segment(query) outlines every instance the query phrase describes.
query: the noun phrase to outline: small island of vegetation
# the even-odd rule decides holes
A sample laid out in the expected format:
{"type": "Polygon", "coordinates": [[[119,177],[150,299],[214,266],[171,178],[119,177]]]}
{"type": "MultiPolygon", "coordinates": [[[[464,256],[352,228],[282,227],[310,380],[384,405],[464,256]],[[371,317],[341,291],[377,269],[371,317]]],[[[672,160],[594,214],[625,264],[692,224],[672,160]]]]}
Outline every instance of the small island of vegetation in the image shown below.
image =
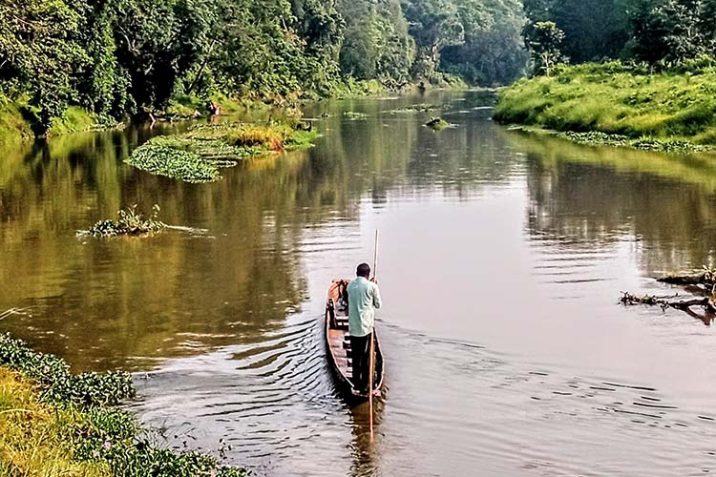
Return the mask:
{"type": "Polygon", "coordinates": [[[310,130],[300,130],[285,124],[258,125],[254,124],[223,124],[195,126],[185,133],[171,136],[162,136],[154,138],[138,148],[126,159],[127,163],[151,173],[195,183],[212,182],[220,178],[220,169],[235,166],[239,160],[251,157],[310,147],[317,136],[317,132],[310,130]]]}

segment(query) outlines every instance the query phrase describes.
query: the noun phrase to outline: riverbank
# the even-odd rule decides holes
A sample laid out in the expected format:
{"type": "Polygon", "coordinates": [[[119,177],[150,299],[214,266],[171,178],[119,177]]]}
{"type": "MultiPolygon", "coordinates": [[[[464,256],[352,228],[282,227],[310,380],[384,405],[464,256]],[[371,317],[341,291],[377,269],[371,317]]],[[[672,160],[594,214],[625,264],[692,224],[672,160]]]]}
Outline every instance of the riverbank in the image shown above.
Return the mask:
{"type": "Polygon", "coordinates": [[[248,475],[245,470],[221,466],[215,458],[194,452],[176,452],[154,446],[149,432],[140,428],[134,416],[114,406],[122,401],[133,398],[136,394],[129,374],[121,372],[71,374],[67,363],[55,356],[34,352],[23,343],[4,333],[0,338],[0,451],[0,475],[41,475],[49,477],[65,475],[75,475],[87,477],[122,476],[192,477],[199,476],[239,477],[248,475]]]}
{"type": "Polygon", "coordinates": [[[553,76],[524,79],[501,91],[493,119],[504,124],[521,125],[564,133],[563,137],[583,143],[663,150],[716,148],[716,67],[710,66],[684,71],[661,72],[652,74],[644,67],[623,65],[617,61],[605,64],[591,64],[559,67],[553,76]]]}
{"type": "MultiPolygon", "coordinates": [[[[34,112],[24,99],[12,100],[0,94],[0,147],[14,145],[33,140],[37,137],[40,129],[34,112]]],[[[102,119],[95,114],[78,106],[69,106],[60,117],[54,118],[50,129],[41,135],[51,138],[96,130],[126,127],[126,123],[106,118],[102,119]]],[[[170,121],[195,119],[207,115],[205,101],[195,96],[178,96],[170,101],[166,109],[155,114],[156,119],[170,121]]],[[[263,103],[246,100],[235,100],[223,95],[216,95],[210,99],[224,114],[236,114],[251,110],[271,107],[263,103]]]]}

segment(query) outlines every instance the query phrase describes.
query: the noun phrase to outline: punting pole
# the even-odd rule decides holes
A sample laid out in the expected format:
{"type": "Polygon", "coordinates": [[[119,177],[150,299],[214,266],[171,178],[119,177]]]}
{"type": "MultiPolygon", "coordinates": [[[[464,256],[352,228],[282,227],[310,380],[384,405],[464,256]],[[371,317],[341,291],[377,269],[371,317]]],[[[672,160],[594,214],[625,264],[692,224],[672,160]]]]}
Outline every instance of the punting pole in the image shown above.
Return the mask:
{"type": "MultiPolygon", "coordinates": [[[[370,422],[369,426],[370,430],[370,441],[374,442],[374,427],[373,396],[373,388],[375,364],[374,336],[375,332],[374,329],[370,336],[369,357],[369,381],[368,385],[370,422]]],[[[374,251],[373,274],[374,281],[376,277],[378,256],[378,248],[379,232],[376,228],[374,251]]]]}

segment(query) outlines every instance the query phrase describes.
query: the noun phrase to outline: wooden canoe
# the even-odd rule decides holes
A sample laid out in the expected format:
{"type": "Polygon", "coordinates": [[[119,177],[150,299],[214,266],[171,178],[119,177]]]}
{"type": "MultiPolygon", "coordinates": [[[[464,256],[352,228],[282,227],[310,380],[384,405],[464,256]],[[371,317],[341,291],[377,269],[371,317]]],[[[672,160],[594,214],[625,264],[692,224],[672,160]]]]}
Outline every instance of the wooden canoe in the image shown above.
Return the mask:
{"type": "MultiPolygon", "coordinates": [[[[368,400],[368,395],[359,393],[352,382],[352,361],[350,345],[348,322],[347,291],[349,280],[333,280],[328,292],[325,315],[325,335],[327,355],[331,369],[334,375],[337,388],[349,403],[357,404],[368,400]]],[[[377,334],[374,332],[375,340],[375,370],[373,387],[374,393],[379,395],[383,387],[384,377],[384,362],[377,334]]]]}

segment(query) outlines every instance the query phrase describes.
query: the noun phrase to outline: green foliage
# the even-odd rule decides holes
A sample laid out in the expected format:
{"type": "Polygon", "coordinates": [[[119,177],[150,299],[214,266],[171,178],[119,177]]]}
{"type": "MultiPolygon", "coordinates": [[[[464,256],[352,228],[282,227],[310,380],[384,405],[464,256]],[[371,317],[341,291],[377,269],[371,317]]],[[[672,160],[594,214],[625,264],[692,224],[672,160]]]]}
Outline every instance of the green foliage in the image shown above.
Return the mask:
{"type": "Polygon", "coordinates": [[[78,232],[78,234],[83,236],[88,235],[96,237],[111,237],[123,235],[135,236],[148,234],[166,229],[167,225],[158,219],[158,214],[160,210],[159,206],[155,204],[152,215],[146,218],[140,213],[136,211],[137,205],[118,211],[118,219],[116,222],[111,220],[103,220],[98,222],[88,230],[78,232]]]}
{"type": "Polygon", "coordinates": [[[126,162],[131,165],[151,173],[194,183],[212,182],[220,179],[220,168],[233,167],[241,160],[252,156],[309,147],[318,135],[312,131],[298,131],[286,125],[276,124],[266,126],[249,124],[199,125],[180,135],[154,138],[135,150],[126,162]]]}
{"type": "Polygon", "coordinates": [[[566,58],[562,54],[561,49],[565,36],[564,32],[557,27],[556,23],[549,21],[539,21],[526,26],[525,33],[530,50],[535,71],[549,77],[558,63],[566,62],[566,58]]]}
{"type": "Polygon", "coordinates": [[[521,0],[472,0],[458,3],[458,13],[465,28],[465,42],[461,45],[446,47],[441,55],[441,65],[443,70],[460,76],[470,83],[488,86],[509,83],[523,74],[527,60],[527,53],[522,43],[521,33],[525,20],[523,13],[521,0]]]}
{"type": "Polygon", "coordinates": [[[0,93],[24,107],[23,113],[38,135],[65,133],[91,126],[76,113],[81,108],[89,113],[97,123],[166,114],[191,118],[209,99],[219,95],[282,106],[296,104],[301,100],[345,94],[349,91],[361,91],[356,85],[382,84],[382,88],[400,89],[417,79],[445,85],[457,77],[481,84],[508,83],[523,71],[526,58],[517,33],[523,21],[520,0],[329,0],[270,0],[259,2],[247,0],[119,0],[111,2],[96,0],[7,0],[0,3],[0,93]]]}
{"type": "Polygon", "coordinates": [[[465,40],[465,28],[461,21],[456,3],[446,0],[403,0],[403,6],[406,17],[410,25],[409,31],[415,40],[417,48],[417,58],[413,66],[413,76],[418,79],[433,79],[440,63],[441,53],[446,47],[463,44],[465,40]]]}
{"type": "Polygon", "coordinates": [[[41,397],[42,402],[59,403],[72,403],[85,406],[116,404],[125,399],[133,397],[135,393],[129,374],[122,372],[102,373],[84,373],[77,375],[70,373],[69,367],[66,362],[56,356],[34,352],[22,341],[14,339],[8,334],[0,334],[0,365],[22,373],[39,384],[42,390],[41,397]]]}
{"type": "Polygon", "coordinates": [[[402,13],[399,0],[392,0],[377,3],[366,0],[340,0],[339,10],[346,23],[344,34],[345,38],[340,51],[340,63],[342,74],[358,80],[378,79],[386,84],[397,86],[410,79],[410,71],[415,55],[415,43],[408,31],[408,24],[402,13]]]}
{"type": "Polygon", "coordinates": [[[236,468],[223,467],[212,457],[194,452],[177,452],[152,446],[132,415],[122,410],[109,406],[136,395],[129,375],[125,373],[86,373],[79,375],[70,374],[67,363],[56,357],[31,351],[24,343],[5,334],[0,336],[0,410],[3,414],[0,425],[0,473],[10,475],[44,475],[52,477],[63,475],[138,477],[152,476],[159,477],[240,477],[248,475],[246,471],[236,468]]]}
{"type": "Polygon", "coordinates": [[[526,44],[532,48],[534,26],[540,22],[553,22],[565,35],[562,51],[574,63],[580,63],[618,58],[645,61],[662,69],[704,56],[716,56],[716,0],[524,0],[525,13],[529,21],[524,31],[526,44]]]}
{"type": "Polygon", "coordinates": [[[571,62],[578,63],[619,57],[629,36],[626,0],[524,0],[525,12],[529,20],[525,33],[527,46],[531,41],[530,33],[536,23],[552,21],[566,35],[562,50],[571,62]]]}
{"type": "Polygon", "coordinates": [[[585,132],[595,131],[612,135],[621,135],[630,140],[631,144],[650,149],[678,149],[683,141],[709,146],[716,144],[716,72],[716,68],[702,68],[695,75],[667,72],[652,75],[642,65],[630,66],[615,61],[604,65],[588,64],[570,67],[560,66],[552,78],[542,77],[521,81],[501,91],[494,118],[502,122],[532,125],[560,131],[585,132]]]}
{"type": "Polygon", "coordinates": [[[80,15],[61,0],[6,0],[0,3],[0,84],[2,89],[11,94],[20,93],[29,95],[34,114],[34,123],[37,133],[43,134],[52,126],[53,118],[60,117],[75,94],[73,87],[73,74],[87,59],[76,37],[79,31],[80,15]]]}

